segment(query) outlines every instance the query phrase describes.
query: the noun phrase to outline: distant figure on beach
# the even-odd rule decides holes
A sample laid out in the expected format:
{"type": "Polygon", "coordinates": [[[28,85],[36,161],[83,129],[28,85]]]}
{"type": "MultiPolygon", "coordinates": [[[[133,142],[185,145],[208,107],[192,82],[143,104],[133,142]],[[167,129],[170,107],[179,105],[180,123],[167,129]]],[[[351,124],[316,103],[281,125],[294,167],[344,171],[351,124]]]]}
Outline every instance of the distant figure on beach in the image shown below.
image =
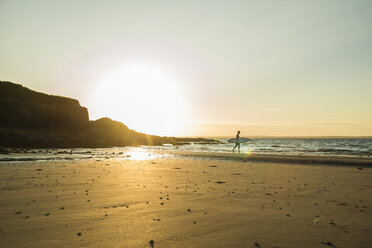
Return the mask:
{"type": "Polygon", "coordinates": [[[232,151],[234,152],[236,148],[237,147],[238,147],[238,151],[240,154],[240,142],[239,144],[240,131],[237,131],[236,138],[235,146],[232,151]]]}

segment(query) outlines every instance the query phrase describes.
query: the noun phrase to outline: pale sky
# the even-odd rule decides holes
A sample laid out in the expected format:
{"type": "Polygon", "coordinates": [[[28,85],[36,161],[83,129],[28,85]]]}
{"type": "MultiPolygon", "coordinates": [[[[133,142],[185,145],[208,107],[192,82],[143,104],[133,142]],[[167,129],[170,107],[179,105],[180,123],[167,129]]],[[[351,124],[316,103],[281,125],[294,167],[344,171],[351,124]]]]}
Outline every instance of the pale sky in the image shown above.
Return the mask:
{"type": "Polygon", "coordinates": [[[372,1],[347,0],[271,1],[138,1],[66,1],[0,0],[0,79],[19,83],[31,89],[78,99],[81,105],[88,108],[91,120],[106,116],[127,124],[130,128],[152,134],[191,136],[233,136],[239,128],[243,136],[260,135],[291,136],[357,136],[372,135],[372,1]]]}

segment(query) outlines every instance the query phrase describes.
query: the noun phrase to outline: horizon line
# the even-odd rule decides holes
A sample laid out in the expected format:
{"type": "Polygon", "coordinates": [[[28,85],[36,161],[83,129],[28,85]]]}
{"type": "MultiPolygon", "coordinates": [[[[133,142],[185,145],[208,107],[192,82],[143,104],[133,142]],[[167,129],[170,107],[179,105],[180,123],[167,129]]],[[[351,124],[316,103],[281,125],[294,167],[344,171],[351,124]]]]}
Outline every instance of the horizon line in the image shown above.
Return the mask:
{"type": "MultiPolygon", "coordinates": [[[[296,135],[290,136],[270,135],[246,135],[243,137],[254,138],[357,138],[372,139],[372,136],[344,136],[346,135],[340,136],[335,135],[329,136],[299,136],[294,136],[296,135]]],[[[233,136],[228,136],[224,135],[220,136],[213,136],[209,135],[203,136],[198,135],[196,136],[191,135],[187,135],[185,136],[175,136],[173,137],[182,138],[230,138],[233,136]]]]}

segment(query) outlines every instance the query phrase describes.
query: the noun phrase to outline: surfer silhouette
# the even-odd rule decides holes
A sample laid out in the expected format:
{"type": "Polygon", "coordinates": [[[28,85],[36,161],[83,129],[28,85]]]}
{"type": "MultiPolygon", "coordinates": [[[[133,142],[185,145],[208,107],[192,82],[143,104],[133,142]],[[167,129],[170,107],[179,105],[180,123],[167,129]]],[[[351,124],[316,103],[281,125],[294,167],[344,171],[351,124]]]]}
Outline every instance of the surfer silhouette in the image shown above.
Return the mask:
{"type": "Polygon", "coordinates": [[[236,138],[235,146],[232,151],[234,152],[236,148],[237,146],[238,148],[238,152],[240,152],[240,142],[239,144],[240,131],[237,131],[236,138]]]}

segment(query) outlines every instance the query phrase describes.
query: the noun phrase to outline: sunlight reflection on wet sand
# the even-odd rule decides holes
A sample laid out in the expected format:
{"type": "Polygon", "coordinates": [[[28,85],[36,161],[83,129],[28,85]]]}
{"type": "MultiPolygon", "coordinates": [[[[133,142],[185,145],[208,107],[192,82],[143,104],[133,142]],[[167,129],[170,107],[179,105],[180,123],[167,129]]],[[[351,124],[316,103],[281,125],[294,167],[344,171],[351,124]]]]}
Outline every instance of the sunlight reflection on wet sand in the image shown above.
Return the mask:
{"type": "Polygon", "coordinates": [[[148,160],[160,158],[165,156],[164,155],[156,154],[148,151],[142,148],[136,148],[131,151],[127,152],[121,157],[118,159],[131,160],[148,160]]]}

